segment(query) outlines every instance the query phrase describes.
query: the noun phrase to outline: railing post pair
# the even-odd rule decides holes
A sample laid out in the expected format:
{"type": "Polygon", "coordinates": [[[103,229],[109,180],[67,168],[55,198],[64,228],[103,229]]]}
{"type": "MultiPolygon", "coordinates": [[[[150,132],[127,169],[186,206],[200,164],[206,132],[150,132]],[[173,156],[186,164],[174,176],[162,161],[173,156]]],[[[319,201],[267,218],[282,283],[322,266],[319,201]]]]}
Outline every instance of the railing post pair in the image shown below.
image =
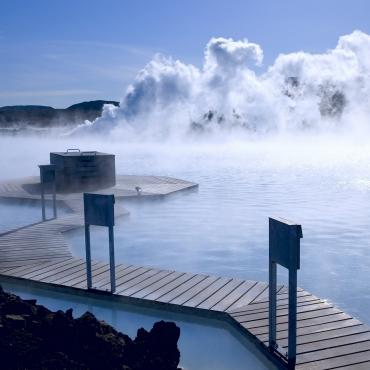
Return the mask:
{"type": "Polygon", "coordinates": [[[286,361],[289,369],[294,369],[296,362],[296,347],[297,325],[297,271],[300,267],[300,240],[303,236],[301,226],[282,219],[269,218],[269,351],[276,353],[286,361]],[[288,305],[288,353],[282,353],[279,348],[277,341],[276,327],[277,323],[277,264],[287,268],[289,272],[288,305]]]}
{"type": "Polygon", "coordinates": [[[110,267],[110,275],[111,293],[114,293],[116,289],[115,266],[114,243],[114,206],[115,200],[114,195],[107,195],[84,193],[84,208],[85,230],[86,263],[87,281],[87,289],[93,289],[92,274],[91,252],[90,233],[90,225],[105,226],[109,228],[109,245],[110,267]]]}

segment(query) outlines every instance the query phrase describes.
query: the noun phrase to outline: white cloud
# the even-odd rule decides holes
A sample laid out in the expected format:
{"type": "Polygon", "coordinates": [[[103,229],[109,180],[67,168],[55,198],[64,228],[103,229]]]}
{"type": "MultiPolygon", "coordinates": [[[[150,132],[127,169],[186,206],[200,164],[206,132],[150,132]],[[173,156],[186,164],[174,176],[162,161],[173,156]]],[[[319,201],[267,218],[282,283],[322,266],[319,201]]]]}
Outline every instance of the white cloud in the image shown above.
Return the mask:
{"type": "Polygon", "coordinates": [[[322,130],[353,125],[354,120],[370,126],[364,117],[370,117],[370,108],[368,104],[370,96],[370,36],[360,31],[340,37],[336,47],[321,54],[313,54],[301,52],[280,55],[264,74],[257,75],[252,67],[260,65],[263,59],[263,51],[260,46],[245,39],[237,40],[222,38],[212,38],[206,46],[203,68],[199,68],[172,58],[158,55],[140,71],[122,99],[120,108],[107,107],[102,116],[91,125],[92,129],[105,129],[118,128],[128,134],[136,131],[141,136],[157,136],[182,135],[194,129],[209,132],[242,131],[255,132],[295,130],[307,129],[322,130]],[[213,114],[204,116],[211,110],[213,114]]]}
{"type": "Polygon", "coordinates": [[[206,46],[205,55],[205,69],[222,68],[232,68],[245,67],[251,63],[258,65],[261,65],[263,58],[263,52],[261,48],[258,44],[248,42],[247,39],[236,41],[230,38],[229,39],[223,38],[212,38],[206,46]]]}

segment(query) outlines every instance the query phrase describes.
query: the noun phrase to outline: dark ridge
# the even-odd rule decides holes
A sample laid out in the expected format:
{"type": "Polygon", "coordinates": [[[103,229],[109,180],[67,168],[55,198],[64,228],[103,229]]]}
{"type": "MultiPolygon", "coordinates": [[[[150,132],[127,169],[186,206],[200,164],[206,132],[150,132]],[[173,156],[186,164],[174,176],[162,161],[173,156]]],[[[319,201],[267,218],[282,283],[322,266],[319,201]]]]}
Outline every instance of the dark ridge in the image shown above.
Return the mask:
{"type": "Polygon", "coordinates": [[[115,101],[95,100],[96,101],[91,101],[78,103],[71,106],[65,109],[70,110],[97,110],[101,111],[103,107],[104,104],[111,104],[117,106],[119,106],[119,102],[115,101]]]}
{"type": "Polygon", "coordinates": [[[30,127],[33,128],[45,128],[65,126],[76,126],[82,124],[87,120],[91,121],[101,116],[102,111],[104,104],[112,104],[119,107],[119,102],[114,101],[96,100],[97,101],[82,102],[71,106],[65,109],[57,109],[48,106],[30,105],[21,105],[0,107],[0,129],[22,129],[30,127]]]}
{"type": "Polygon", "coordinates": [[[0,111],[30,111],[43,110],[41,111],[50,110],[54,110],[54,108],[49,106],[35,105],[17,105],[13,106],[6,106],[0,107],[0,111]]]}

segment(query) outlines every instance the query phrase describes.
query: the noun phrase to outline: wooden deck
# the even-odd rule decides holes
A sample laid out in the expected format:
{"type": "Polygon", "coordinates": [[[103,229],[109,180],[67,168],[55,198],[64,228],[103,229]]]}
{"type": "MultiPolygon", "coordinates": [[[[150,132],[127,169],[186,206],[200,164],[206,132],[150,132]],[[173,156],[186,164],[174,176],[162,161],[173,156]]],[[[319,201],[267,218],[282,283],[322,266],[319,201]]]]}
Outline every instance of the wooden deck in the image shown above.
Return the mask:
{"type": "MultiPolygon", "coordinates": [[[[257,341],[263,346],[267,355],[268,329],[268,285],[261,282],[157,269],[148,267],[118,264],[116,268],[116,276],[117,288],[116,295],[134,303],[138,301],[161,307],[170,305],[177,310],[192,309],[204,314],[223,313],[228,322],[240,329],[245,335],[257,341]]],[[[370,330],[367,326],[326,302],[299,288],[298,295],[298,307],[297,370],[316,369],[370,369],[370,330]]],[[[8,278],[25,279],[40,283],[83,290],[87,290],[85,261],[71,256],[65,256],[46,262],[34,262],[30,264],[23,264],[23,258],[19,267],[0,267],[0,276],[8,278]]],[[[278,324],[277,331],[279,344],[287,347],[287,295],[285,287],[280,287],[278,295],[278,324]]],[[[109,264],[96,261],[92,264],[94,289],[108,290],[110,286],[109,275],[109,264]]]]}
{"type": "MultiPolygon", "coordinates": [[[[229,323],[250,339],[273,361],[267,349],[268,335],[268,285],[263,282],[157,269],[149,267],[119,264],[116,268],[116,289],[115,297],[130,302],[214,316],[229,323]]],[[[63,233],[73,228],[79,227],[83,225],[81,197],[75,196],[62,200],[75,212],[60,219],[52,220],[11,231],[0,236],[0,279],[14,279],[77,291],[82,293],[87,291],[85,261],[72,255],[63,233]]],[[[327,302],[299,288],[297,294],[298,304],[297,370],[350,369],[359,370],[370,369],[370,328],[327,302]]],[[[278,340],[284,352],[287,345],[287,314],[288,300],[286,288],[281,285],[278,292],[277,331],[278,340]]],[[[110,288],[109,273],[109,266],[106,262],[93,261],[92,265],[94,289],[106,291],[110,288]]],[[[150,182],[141,186],[149,195],[168,193],[185,185],[169,180],[164,184],[159,180],[158,184],[150,182]]],[[[137,186],[134,178],[130,178],[132,182],[128,193],[123,189],[121,194],[132,196],[131,187],[137,186]]],[[[5,189],[4,184],[1,193],[17,194],[12,186],[5,189]]],[[[117,215],[125,214],[125,210],[117,210],[117,215]]],[[[104,295],[104,299],[110,299],[112,295],[104,295]]]]}
{"type": "MultiPolygon", "coordinates": [[[[164,176],[147,176],[125,175],[116,175],[116,186],[98,190],[99,194],[114,194],[116,198],[138,197],[135,187],[141,187],[141,197],[155,197],[168,195],[179,191],[199,187],[196,183],[164,176]]],[[[0,198],[15,199],[29,199],[40,200],[39,177],[35,176],[33,177],[27,177],[8,181],[0,182],[0,198]]],[[[82,197],[82,193],[74,193],[66,194],[62,193],[57,195],[57,199],[61,202],[70,201],[81,201],[82,197]]]]}

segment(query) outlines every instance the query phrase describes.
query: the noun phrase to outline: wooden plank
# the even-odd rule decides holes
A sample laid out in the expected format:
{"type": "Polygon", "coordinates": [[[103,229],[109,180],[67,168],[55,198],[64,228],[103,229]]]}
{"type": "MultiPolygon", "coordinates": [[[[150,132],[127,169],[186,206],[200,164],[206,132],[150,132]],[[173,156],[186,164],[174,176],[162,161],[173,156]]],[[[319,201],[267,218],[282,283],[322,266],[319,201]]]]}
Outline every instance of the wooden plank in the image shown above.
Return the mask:
{"type": "Polygon", "coordinates": [[[345,366],[336,367],[335,369],[338,370],[369,370],[370,368],[370,361],[366,361],[361,363],[353,364],[345,366]]]}
{"type": "MultiPolygon", "coordinates": [[[[289,288],[288,285],[284,285],[283,287],[282,285],[281,292],[282,293],[288,293],[289,288]]],[[[297,288],[297,292],[301,292],[304,291],[302,288],[298,287],[297,288]]]]}
{"type": "Polygon", "coordinates": [[[62,257],[66,258],[70,257],[70,253],[57,252],[51,252],[35,254],[30,254],[25,252],[21,255],[7,255],[1,259],[3,263],[8,262],[34,261],[38,261],[39,262],[46,259],[48,260],[52,260],[55,258],[62,258],[62,257]]]}
{"type": "MultiPolygon", "coordinates": [[[[321,333],[333,330],[342,329],[344,328],[358,326],[362,324],[359,320],[352,318],[346,319],[338,321],[306,327],[300,328],[297,331],[297,337],[301,336],[311,334],[321,333]]],[[[278,342],[284,339],[288,338],[288,330],[282,330],[277,333],[277,338],[278,342]]],[[[258,334],[258,337],[261,342],[265,342],[268,341],[268,329],[266,334],[258,334]]]]}
{"type": "Polygon", "coordinates": [[[11,276],[22,276],[27,273],[33,271],[38,270],[66,262],[70,261],[71,259],[74,260],[74,258],[69,258],[54,262],[56,261],[34,263],[33,265],[25,265],[18,267],[12,268],[7,271],[6,270],[6,275],[11,276]]]}
{"type": "MultiPolygon", "coordinates": [[[[124,275],[137,270],[138,268],[137,266],[129,265],[123,265],[121,264],[116,266],[116,278],[124,276],[124,275]]],[[[107,274],[103,274],[94,277],[94,282],[95,286],[101,289],[101,287],[110,285],[110,274],[106,273],[107,274]]]]}
{"type": "MultiPolygon", "coordinates": [[[[364,333],[370,331],[365,325],[361,324],[347,327],[322,331],[319,331],[312,333],[297,336],[297,345],[314,343],[331,339],[336,338],[340,338],[348,336],[355,334],[359,334],[364,333]]],[[[283,339],[280,338],[279,343],[282,347],[287,347],[288,343],[287,338],[283,339]]],[[[267,340],[264,342],[266,343],[269,341],[267,340]]]]}
{"type": "Polygon", "coordinates": [[[231,293],[243,283],[243,281],[238,279],[233,279],[230,281],[220,289],[205,300],[200,304],[197,307],[204,309],[213,309],[213,307],[217,305],[220,301],[226,297],[231,293]]]}
{"type": "Polygon", "coordinates": [[[36,260],[30,260],[20,261],[22,262],[16,261],[0,262],[0,267],[2,268],[6,268],[10,267],[13,268],[27,266],[32,266],[46,263],[51,262],[57,262],[65,259],[65,257],[59,257],[57,258],[46,258],[38,261],[36,260]]]}
{"type": "Polygon", "coordinates": [[[1,260],[0,262],[0,275],[6,274],[7,271],[9,271],[15,267],[2,267],[1,264],[1,260]]]}
{"type": "MultiPolygon", "coordinates": [[[[269,309],[269,306],[265,307],[257,308],[254,310],[249,309],[249,305],[245,306],[243,306],[237,309],[235,309],[233,313],[227,312],[231,315],[234,316],[238,316],[244,314],[264,313],[268,313],[269,309]]],[[[297,308],[300,307],[305,307],[317,304],[323,303],[327,303],[328,302],[323,300],[317,299],[312,299],[310,300],[306,300],[302,302],[297,302],[297,308]]],[[[288,304],[279,304],[278,306],[277,304],[277,309],[281,309],[288,308],[288,304]]]]}
{"type": "MultiPolygon", "coordinates": [[[[94,276],[94,281],[96,286],[101,286],[110,282],[110,274],[106,273],[107,274],[101,274],[97,276],[94,276]]],[[[115,269],[116,277],[122,272],[130,268],[134,268],[133,267],[132,265],[128,265],[118,264],[120,265],[116,265],[115,269]]]]}
{"type": "Polygon", "coordinates": [[[57,273],[61,271],[64,271],[70,267],[74,267],[78,264],[80,264],[84,261],[81,259],[74,258],[72,259],[67,261],[63,263],[59,263],[47,266],[42,269],[34,270],[27,273],[22,274],[23,279],[24,278],[31,279],[40,280],[44,278],[57,273]]]}
{"type": "Polygon", "coordinates": [[[65,240],[62,234],[61,234],[55,230],[51,230],[43,228],[41,228],[38,230],[32,230],[32,227],[22,230],[22,232],[17,232],[0,237],[0,247],[6,247],[11,248],[19,246],[27,246],[29,242],[35,243],[40,243],[40,245],[44,245],[48,243],[51,247],[54,243],[60,244],[58,243],[65,244],[65,240]],[[52,240],[48,239],[52,237],[52,240]]]}
{"type": "MultiPolygon", "coordinates": [[[[255,309],[250,309],[251,304],[249,305],[243,306],[237,309],[233,310],[233,312],[227,312],[232,316],[251,315],[255,314],[264,313],[268,313],[269,309],[269,306],[258,307],[255,309]]],[[[306,307],[318,304],[329,304],[325,301],[318,299],[312,299],[310,300],[305,300],[301,302],[297,302],[297,308],[300,307],[306,307]]],[[[281,310],[286,309],[290,306],[287,304],[278,304],[277,306],[277,310],[281,310]]]]}
{"type": "MultiPolygon", "coordinates": [[[[117,278],[116,279],[116,285],[118,286],[124,283],[124,282],[128,282],[133,279],[141,275],[150,270],[149,268],[143,267],[138,267],[140,268],[133,269],[133,270],[126,273],[125,272],[117,278]]],[[[106,285],[102,284],[101,286],[101,289],[110,289],[110,281],[105,284],[106,285]]]]}
{"type": "MultiPolygon", "coordinates": [[[[289,299],[288,294],[284,293],[280,293],[282,294],[277,294],[277,302],[289,299]]],[[[313,295],[308,292],[304,291],[297,291],[297,298],[307,296],[311,296],[313,295]]],[[[261,299],[257,299],[251,304],[264,303],[268,303],[268,298],[259,298],[261,299]]]]}
{"type": "Polygon", "coordinates": [[[116,287],[117,291],[117,294],[121,294],[125,289],[128,289],[132,287],[135,287],[136,284],[139,284],[144,281],[160,273],[161,271],[162,270],[154,269],[149,269],[142,274],[128,281],[124,281],[119,285],[116,287]]]}
{"type": "MultiPolygon", "coordinates": [[[[251,302],[251,303],[255,303],[253,302],[258,301],[266,299],[268,300],[269,293],[269,289],[266,289],[256,299],[251,302]]],[[[277,288],[277,294],[281,294],[286,291],[286,287],[283,285],[278,285],[277,288]]],[[[301,288],[297,288],[298,290],[301,288]]]]}
{"type": "Polygon", "coordinates": [[[197,285],[199,283],[206,279],[208,277],[205,275],[195,275],[195,276],[181,285],[175,289],[157,298],[157,301],[166,302],[166,303],[170,302],[175,299],[183,293],[191,289],[197,285]]]}
{"type": "Polygon", "coordinates": [[[41,276],[34,277],[33,280],[37,280],[39,281],[51,283],[56,280],[60,278],[70,274],[76,271],[76,270],[80,270],[85,268],[85,261],[81,260],[77,260],[75,264],[69,266],[59,270],[59,271],[55,273],[52,271],[50,271],[46,274],[41,277],[41,276]]]}
{"type": "MultiPolygon", "coordinates": [[[[307,326],[311,325],[312,322],[320,320],[322,322],[329,322],[335,320],[335,318],[343,313],[341,310],[334,308],[324,308],[320,310],[311,311],[302,313],[297,315],[297,325],[307,326]],[[332,315],[334,318],[332,319],[332,315]]],[[[238,317],[238,321],[243,323],[243,327],[244,326],[250,329],[266,327],[268,326],[268,319],[264,319],[253,321],[239,321],[238,317]]],[[[281,325],[288,324],[288,315],[277,317],[277,328],[281,323],[281,325]]],[[[243,318],[240,319],[243,320],[243,318]]]]}
{"type": "Polygon", "coordinates": [[[200,292],[207,288],[212,284],[219,279],[216,277],[210,276],[200,282],[193,287],[191,289],[187,290],[175,298],[170,301],[173,304],[181,305],[185,303],[187,301],[194,297],[200,292]]]}
{"type": "MultiPolygon", "coordinates": [[[[101,263],[92,267],[92,285],[94,289],[100,289],[99,284],[96,283],[96,279],[100,276],[105,274],[109,269],[109,265],[105,263],[101,263]]],[[[73,279],[65,283],[65,285],[87,289],[87,277],[86,272],[82,272],[77,276],[73,279]]],[[[105,290],[111,290],[109,289],[111,288],[107,289],[105,290]]]]}
{"type": "MultiPolygon", "coordinates": [[[[300,315],[304,313],[309,313],[313,311],[318,311],[320,315],[323,315],[325,309],[331,309],[334,307],[327,303],[318,303],[316,304],[301,306],[297,307],[297,315],[298,313],[297,319],[302,319],[304,315],[300,315]]],[[[238,318],[238,321],[241,320],[241,322],[249,322],[247,321],[254,322],[252,321],[260,322],[268,319],[269,314],[268,311],[254,313],[248,312],[233,314],[233,318],[238,318]]],[[[287,318],[289,310],[288,308],[280,308],[276,310],[276,318],[282,317],[287,318]]],[[[342,311],[336,310],[340,313],[342,311]]],[[[311,314],[310,317],[314,317],[311,314]]]]}
{"type": "Polygon", "coordinates": [[[124,290],[124,291],[120,293],[122,295],[129,296],[133,295],[153,284],[161,280],[174,272],[172,271],[162,270],[157,274],[139,283],[134,286],[124,290]]]}
{"type": "MultiPolygon", "coordinates": [[[[21,243],[14,244],[13,242],[9,242],[9,244],[5,245],[0,245],[0,253],[4,253],[7,252],[9,253],[14,252],[30,251],[28,252],[36,251],[59,250],[53,244],[51,247],[50,242],[43,241],[45,242],[37,242],[36,245],[32,245],[29,243],[24,243],[24,245],[19,244],[21,243]]],[[[65,244],[64,245],[66,246],[62,249],[65,249],[69,251],[69,247],[65,244]]]]}
{"type": "Polygon", "coordinates": [[[300,363],[296,365],[296,370],[311,369],[333,369],[342,366],[347,366],[363,362],[370,362],[370,354],[369,345],[367,344],[361,347],[365,349],[360,352],[360,351],[352,353],[347,354],[337,355],[334,357],[327,358],[315,361],[312,361],[308,363],[300,363]]]}
{"type": "Polygon", "coordinates": [[[198,293],[190,299],[182,304],[185,306],[192,307],[196,307],[206,300],[215,293],[232,280],[231,278],[218,278],[215,282],[203,290],[198,293]]]}
{"type": "Polygon", "coordinates": [[[148,295],[158,290],[181,277],[181,276],[185,275],[184,273],[175,271],[171,273],[165,277],[156,282],[151,284],[144,288],[133,294],[131,294],[132,297],[139,298],[143,298],[148,295]]]}
{"type": "MultiPolygon", "coordinates": [[[[341,327],[341,321],[352,320],[350,316],[344,313],[338,313],[338,314],[316,318],[307,320],[299,321],[297,323],[297,332],[300,333],[300,329],[309,328],[308,331],[309,332],[326,328],[337,328],[341,327]]],[[[259,336],[264,334],[268,334],[268,326],[259,327],[250,329],[248,330],[253,334],[259,336]]],[[[277,332],[282,331],[287,331],[288,327],[287,323],[277,324],[277,332]]],[[[353,319],[353,320],[357,321],[358,320],[353,319]]],[[[259,340],[263,341],[262,339],[259,340]]]]}
{"type": "MultiPolygon", "coordinates": [[[[239,307],[234,309],[228,309],[228,312],[231,314],[237,313],[243,311],[251,311],[264,310],[268,310],[269,305],[269,301],[259,301],[257,302],[252,302],[244,306],[239,307]]],[[[297,297],[297,305],[314,300],[319,300],[319,298],[313,295],[307,295],[303,296],[297,297]]],[[[277,307],[282,306],[288,306],[288,299],[285,299],[277,301],[277,307]]],[[[324,302],[326,301],[324,300],[320,300],[324,302]]]]}
{"type": "Polygon", "coordinates": [[[236,301],[228,308],[228,312],[230,309],[231,311],[240,307],[247,305],[251,302],[268,288],[267,284],[262,282],[258,282],[257,284],[253,286],[253,288],[249,290],[236,301]]]}
{"type": "MultiPolygon", "coordinates": [[[[30,249],[38,247],[47,247],[50,249],[56,249],[60,246],[68,248],[68,245],[63,238],[56,238],[55,233],[50,233],[41,238],[37,237],[33,238],[28,235],[24,235],[20,236],[21,240],[17,240],[14,238],[8,241],[1,240],[0,246],[2,250],[7,250],[11,251],[12,249],[16,250],[22,248],[26,249],[30,249]],[[52,241],[48,239],[48,238],[52,238],[52,241]]],[[[39,233],[44,231],[40,230],[39,233]]]]}
{"type": "Polygon", "coordinates": [[[326,350],[337,347],[343,347],[344,350],[346,345],[354,344],[366,341],[370,341],[370,332],[369,331],[365,332],[356,334],[322,340],[316,341],[311,343],[299,344],[297,346],[297,354],[302,355],[300,354],[310,353],[315,351],[319,351],[326,350]]]}
{"type": "MultiPolygon", "coordinates": [[[[36,256],[32,255],[33,256],[27,256],[14,258],[8,257],[10,258],[2,258],[2,262],[12,262],[16,261],[17,262],[25,262],[36,261],[41,262],[40,260],[44,259],[45,260],[50,260],[54,259],[55,255],[56,254],[50,253],[46,254],[36,256]]],[[[71,255],[67,254],[62,254],[59,256],[67,258],[71,255]]]]}
{"type": "Polygon", "coordinates": [[[143,297],[144,298],[148,300],[156,300],[163,295],[177,288],[182,284],[189,280],[195,276],[194,274],[189,274],[185,273],[180,276],[174,280],[173,280],[160,288],[150,293],[143,297]]]}
{"type": "MultiPolygon", "coordinates": [[[[86,269],[86,263],[82,263],[84,264],[77,266],[72,272],[72,270],[67,274],[56,279],[57,280],[50,281],[54,284],[62,285],[71,286],[76,282],[83,280],[86,280],[87,276],[86,269]]],[[[92,261],[92,272],[93,282],[95,276],[98,275],[107,269],[107,264],[102,262],[92,261]]]]}
{"type": "Polygon", "coordinates": [[[0,240],[0,245],[3,247],[7,247],[19,245],[26,246],[30,243],[34,243],[36,245],[37,243],[44,244],[48,242],[50,246],[57,244],[61,244],[65,245],[66,243],[63,235],[58,232],[58,230],[51,230],[43,228],[39,228],[38,230],[32,230],[32,226],[28,228],[21,231],[23,232],[16,232],[12,234],[7,234],[6,236],[2,236],[0,240]]]}

